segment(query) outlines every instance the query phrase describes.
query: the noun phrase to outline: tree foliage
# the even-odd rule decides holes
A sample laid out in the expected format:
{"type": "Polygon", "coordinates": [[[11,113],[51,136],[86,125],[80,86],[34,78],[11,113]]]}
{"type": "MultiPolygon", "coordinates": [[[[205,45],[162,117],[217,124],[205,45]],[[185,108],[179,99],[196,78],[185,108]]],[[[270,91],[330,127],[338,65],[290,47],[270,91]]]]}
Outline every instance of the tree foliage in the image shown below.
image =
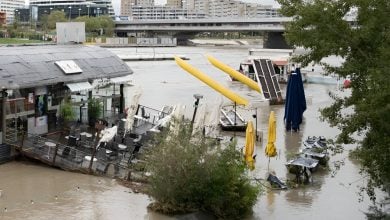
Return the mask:
{"type": "Polygon", "coordinates": [[[48,17],[43,20],[43,22],[47,22],[47,24],[45,23],[41,24],[49,29],[56,29],[56,23],[59,22],[65,22],[69,20],[66,17],[65,12],[61,11],[52,11],[48,17]]]}
{"type": "Polygon", "coordinates": [[[109,36],[113,35],[115,26],[113,20],[108,16],[90,17],[86,16],[82,16],[75,19],[76,22],[85,22],[86,30],[87,33],[90,33],[95,32],[99,34],[100,34],[100,29],[102,29],[104,34],[108,36],[109,36]]]}
{"type": "Polygon", "coordinates": [[[102,113],[103,106],[100,100],[96,98],[90,98],[88,101],[88,115],[91,119],[92,118],[96,119],[100,117],[102,113]]]}
{"type": "Polygon", "coordinates": [[[389,193],[390,189],[390,73],[390,21],[389,17],[390,7],[390,1],[386,0],[304,0],[277,0],[281,5],[281,13],[286,16],[293,17],[293,22],[286,25],[286,38],[292,45],[307,48],[308,53],[298,56],[296,60],[304,65],[311,63],[320,63],[323,58],[333,55],[341,56],[346,61],[339,67],[325,65],[327,73],[335,73],[342,77],[350,76],[352,82],[351,95],[341,97],[331,94],[334,101],[332,105],[321,110],[323,118],[333,126],[337,126],[341,131],[337,139],[338,143],[358,143],[357,154],[362,163],[362,171],[368,173],[370,178],[367,185],[366,190],[372,200],[375,201],[374,187],[380,187],[389,193]],[[346,18],[347,13],[354,13],[356,16],[353,22],[348,22],[346,18]]]}
{"type": "Polygon", "coordinates": [[[247,168],[242,155],[239,151],[235,149],[235,143],[222,147],[214,140],[210,140],[203,137],[200,133],[192,134],[191,126],[186,122],[175,123],[171,128],[163,132],[159,137],[155,138],[155,143],[147,157],[148,169],[151,173],[150,180],[150,194],[157,202],[161,208],[158,210],[172,210],[185,212],[201,210],[210,212],[219,217],[225,219],[239,219],[250,212],[256,201],[259,190],[259,186],[252,185],[246,173],[247,168]]]}
{"type": "Polygon", "coordinates": [[[60,111],[59,115],[64,121],[66,123],[74,120],[76,117],[75,112],[74,114],[72,104],[69,100],[65,99],[64,100],[60,105],[60,111]]]}

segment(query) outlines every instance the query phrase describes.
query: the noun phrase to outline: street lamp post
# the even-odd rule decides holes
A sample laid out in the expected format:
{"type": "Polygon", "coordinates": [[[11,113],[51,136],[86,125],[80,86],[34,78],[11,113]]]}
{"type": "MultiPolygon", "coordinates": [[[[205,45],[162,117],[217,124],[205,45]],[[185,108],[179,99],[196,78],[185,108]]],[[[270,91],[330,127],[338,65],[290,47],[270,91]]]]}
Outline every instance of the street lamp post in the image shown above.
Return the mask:
{"type": "Polygon", "coordinates": [[[90,15],[90,5],[87,5],[88,13],[88,18],[90,15]]]}
{"type": "Polygon", "coordinates": [[[79,12],[78,16],[79,18],[81,14],[81,10],[83,9],[79,8],[78,11],[79,12]]]}
{"type": "Polygon", "coordinates": [[[69,8],[69,21],[71,21],[71,11],[72,7],[71,6],[67,7],[69,8]]]}
{"type": "Polygon", "coordinates": [[[97,11],[97,17],[99,17],[100,8],[98,6],[97,11]]]}
{"type": "Polygon", "coordinates": [[[14,15],[14,20],[17,22],[21,19],[19,18],[20,17],[20,13],[18,9],[16,9],[14,15]],[[17,15],[18,13],[19,15],[19,17],[18,18],[17,15]]]}
{"type": "Polygon", "coordinates": [[[203,98],[203,95],[199,94],[194,94],[194,97],[196,100],[194,104],[194,110],[193,117],[191,123],[191,125],[192,127],[196,116],[198,105],[199,107],[199,100],[203,98]]]}
{"type": "Polygon", "coordinates": [[[256,141],[260,140],[258,138],[257,123],[257,119],[258,121],[257,116],[257,107],[255,110],[255,114],[252,115],[252,116],[255,120],[255,135],[256,141]]]}

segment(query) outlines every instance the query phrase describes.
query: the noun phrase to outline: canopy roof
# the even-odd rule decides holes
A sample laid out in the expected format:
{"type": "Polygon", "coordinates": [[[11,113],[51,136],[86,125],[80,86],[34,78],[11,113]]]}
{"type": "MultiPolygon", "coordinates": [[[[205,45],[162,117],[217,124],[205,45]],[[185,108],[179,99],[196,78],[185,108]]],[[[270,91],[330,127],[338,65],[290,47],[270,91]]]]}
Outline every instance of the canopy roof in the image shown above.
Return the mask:
{"type": "Polygon", "coordinates": [[[110,78],[126,76],[133,73],[125,62],[108,50],[94,46],[70,45],[47,45],[45,46],[28,46],[6,47],[0,47],[0,88],[5,89],[30,88],[40,86],[56,84],[61,82],[66,83],[84,82],[99,78],[110,78]]]}

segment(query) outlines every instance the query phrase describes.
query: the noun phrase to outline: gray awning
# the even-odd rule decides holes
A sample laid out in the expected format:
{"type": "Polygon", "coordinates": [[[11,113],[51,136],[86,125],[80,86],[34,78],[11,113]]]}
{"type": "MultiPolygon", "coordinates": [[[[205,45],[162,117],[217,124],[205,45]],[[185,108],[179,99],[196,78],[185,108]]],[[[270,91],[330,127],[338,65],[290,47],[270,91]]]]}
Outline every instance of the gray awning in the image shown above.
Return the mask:
{"type": "Polygon", "coordinates": [[[67,83],[66,85],[71,91],[71,92],[88,91],[93,89],[92,85],[88,82],[78,82],[76,83],[67,83]]]}
{"type": "Polygon", "coordinates": [[[133,77],[132,75],[128,75],[126,76],[118,77],[110,78],[110,82],[114,84],[122,84],[129,83],[133,82],[133,77]]]}

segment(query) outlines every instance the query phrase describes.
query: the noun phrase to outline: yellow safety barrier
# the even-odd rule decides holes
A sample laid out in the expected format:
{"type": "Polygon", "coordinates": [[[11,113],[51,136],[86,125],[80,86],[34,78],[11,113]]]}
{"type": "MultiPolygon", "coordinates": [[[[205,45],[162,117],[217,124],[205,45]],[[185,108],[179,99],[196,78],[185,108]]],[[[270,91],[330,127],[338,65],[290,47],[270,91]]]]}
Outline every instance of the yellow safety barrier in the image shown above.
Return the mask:
{"type": "Polygon", "coordinates": [[[213,57],[209,55],[206,55],[206,56],[210,63],[219,69],[228,74],[235,79],[245,84],[251,88],[252,89],[261,93],[261,90],[257,82],[256,82],[239,72],[227,65],[218,60],[213,57]]]}
{"type": "Polygon", "coordinates": [[[175,55],[175,60],[178,65],[189,73],[197,78],[212,88],[220,93],[234,102],[239,105],[248,105],[248,101],[230,90],[221,85],[215,81],[210,77],[194,67],[187,63],[187,62],[176,56],[175,55]]]}

